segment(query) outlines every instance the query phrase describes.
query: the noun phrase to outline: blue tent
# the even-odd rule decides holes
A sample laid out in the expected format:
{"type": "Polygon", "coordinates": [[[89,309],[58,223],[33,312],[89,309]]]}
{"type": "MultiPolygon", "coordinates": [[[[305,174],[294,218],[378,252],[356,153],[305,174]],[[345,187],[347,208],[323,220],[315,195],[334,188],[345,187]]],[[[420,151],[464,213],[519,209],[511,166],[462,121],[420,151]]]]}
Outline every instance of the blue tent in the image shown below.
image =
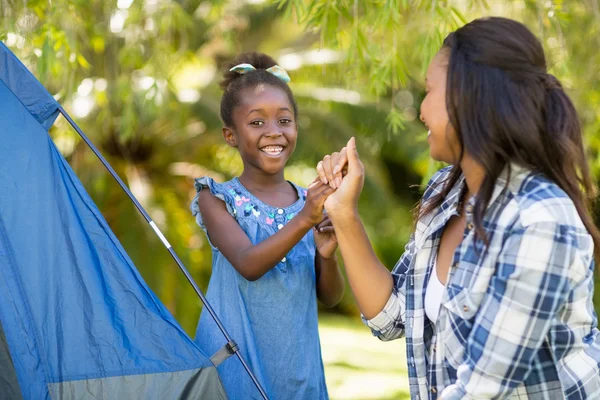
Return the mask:
{"type": "Polygon", "coordinates": [[[225,393],[213,363],[186,334],[145,283],[97,208],[66,161],[58,151],[47,132],[57,116],[60,105],[0,41],[0,295],[0,398],[49,399],[226,399],[225,393]]]}

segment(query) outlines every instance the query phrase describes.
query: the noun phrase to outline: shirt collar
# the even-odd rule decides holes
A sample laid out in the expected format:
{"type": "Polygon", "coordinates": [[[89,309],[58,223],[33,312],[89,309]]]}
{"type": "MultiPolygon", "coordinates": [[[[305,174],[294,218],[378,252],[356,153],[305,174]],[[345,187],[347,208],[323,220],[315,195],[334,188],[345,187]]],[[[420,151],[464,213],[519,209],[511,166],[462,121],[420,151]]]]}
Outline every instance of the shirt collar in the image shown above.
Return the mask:
{"type": "MultiPolygon", "coordinates": [[[[488,204],[488,208],[495,203],[503,191],[507,190],[514,195],[519,192],[527,176],[531,174],[531,170],[514,162],[509,162],[504,168],[497,179],[491,196],[488,204]]],[[[466,181],[463,173],[448,195],[447,198],[443,203],[441,208],[444,213],[456,213],[461,194],[466,190],[466,181]]],[[[478,196],[475,195],[465,204],[465,208],[473,208],[478,196]]]]}

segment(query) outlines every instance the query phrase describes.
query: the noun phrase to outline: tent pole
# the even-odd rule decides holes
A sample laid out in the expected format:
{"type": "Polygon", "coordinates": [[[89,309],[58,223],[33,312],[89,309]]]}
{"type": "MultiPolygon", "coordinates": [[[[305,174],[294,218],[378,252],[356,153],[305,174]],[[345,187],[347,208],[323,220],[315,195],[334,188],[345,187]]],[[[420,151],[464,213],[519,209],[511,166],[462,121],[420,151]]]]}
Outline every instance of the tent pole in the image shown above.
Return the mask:
{"type": "Polygon", "coordinates": [[[64,109],[61,105],[58,110],[94,153],[134,204],[135,206],[155,232],[191,285],[203,304],[223,334],[227,342],[226,346],[230,352],[236,354],[239,360],[247,372],[260,393],[265,400],[268,400],[266,393],[254,375],[238,350],[238,346],[231,338],[224,327],[202,292],[195,282],[187,269],[177,255],[163,234],[136,198],[107,161],[74,121],[64,109]]]}

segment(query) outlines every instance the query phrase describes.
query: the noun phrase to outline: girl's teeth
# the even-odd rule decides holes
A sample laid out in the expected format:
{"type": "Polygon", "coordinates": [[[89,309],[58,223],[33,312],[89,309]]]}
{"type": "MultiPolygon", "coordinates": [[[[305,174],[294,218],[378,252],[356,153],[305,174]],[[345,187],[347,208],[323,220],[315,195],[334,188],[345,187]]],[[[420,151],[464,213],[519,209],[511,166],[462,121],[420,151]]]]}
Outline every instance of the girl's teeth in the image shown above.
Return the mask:
{"type": "Polygon", "coordinates": [[[268,146],[262,149],[262,151],[263,151],[270,154],[278,154],[282,152],[283,148],[284,147],[276,146],[268,146]]]}

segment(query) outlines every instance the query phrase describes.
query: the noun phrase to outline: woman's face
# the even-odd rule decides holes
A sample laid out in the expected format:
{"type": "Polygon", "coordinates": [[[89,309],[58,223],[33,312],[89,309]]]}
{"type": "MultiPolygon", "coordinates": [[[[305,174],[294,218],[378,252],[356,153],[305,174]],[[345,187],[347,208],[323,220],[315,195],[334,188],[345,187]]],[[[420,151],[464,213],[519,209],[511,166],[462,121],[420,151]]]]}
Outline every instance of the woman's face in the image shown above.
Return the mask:
{"type": "Polygon", "coordinates": [[[446,89],[448,56],[446,50],[441,49],[432,60],[428,68],[426,79],[426,95],[421,105],[421,114],[420,118],[424,123],[428,130],[428,143],[430,147],[430,155],[433,159],[451,164],[459,162],[460,152],[461,147],[454,129],[450,123],[446,105],[446,89]]]}

